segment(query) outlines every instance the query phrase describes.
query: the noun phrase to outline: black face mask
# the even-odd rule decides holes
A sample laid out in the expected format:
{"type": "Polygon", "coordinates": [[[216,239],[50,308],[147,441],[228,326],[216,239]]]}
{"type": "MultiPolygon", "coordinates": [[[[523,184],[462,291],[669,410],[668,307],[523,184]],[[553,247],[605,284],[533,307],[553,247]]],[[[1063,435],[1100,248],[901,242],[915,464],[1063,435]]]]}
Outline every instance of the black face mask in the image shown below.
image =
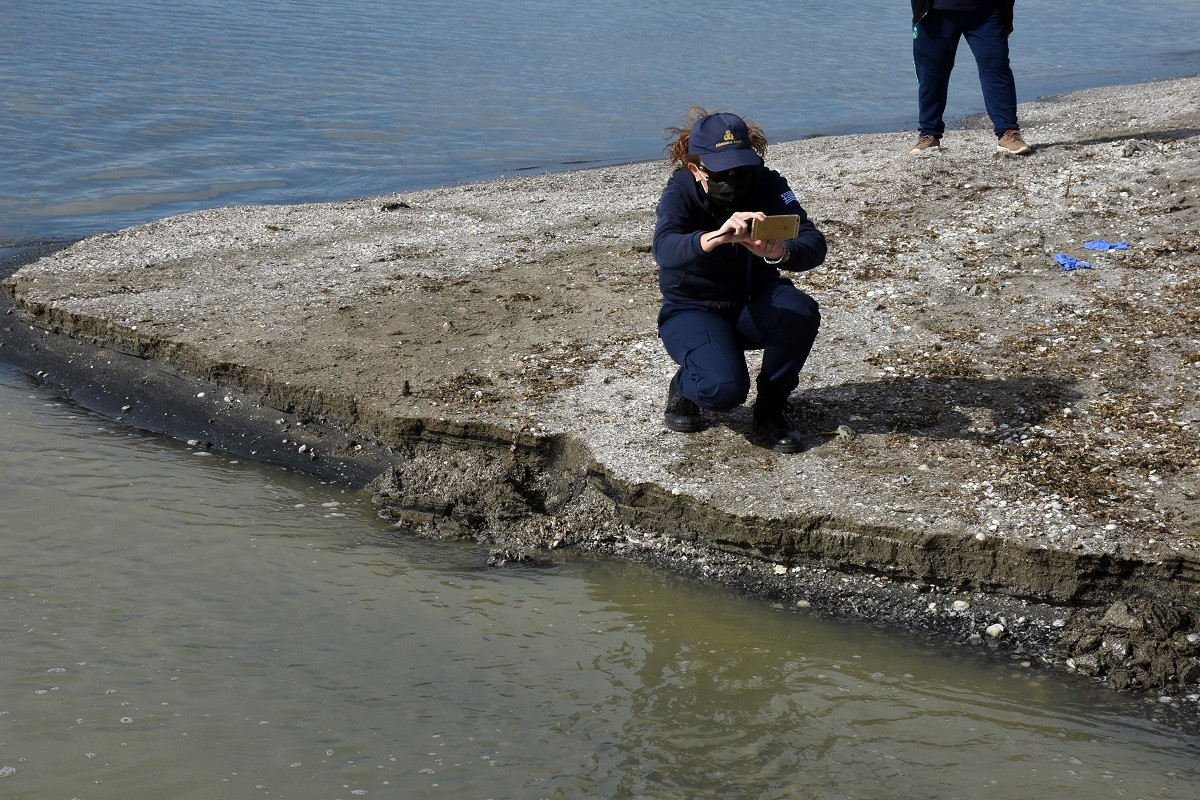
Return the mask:
{"type": "Polygon", "coordinates": [[[707,194],[712,202],[725,207],[731,207],[745,199],[749,192],[750,187],[748,177],[739,177],[726,181],[718,181],[709,177],[707,181],[707,194]]]}

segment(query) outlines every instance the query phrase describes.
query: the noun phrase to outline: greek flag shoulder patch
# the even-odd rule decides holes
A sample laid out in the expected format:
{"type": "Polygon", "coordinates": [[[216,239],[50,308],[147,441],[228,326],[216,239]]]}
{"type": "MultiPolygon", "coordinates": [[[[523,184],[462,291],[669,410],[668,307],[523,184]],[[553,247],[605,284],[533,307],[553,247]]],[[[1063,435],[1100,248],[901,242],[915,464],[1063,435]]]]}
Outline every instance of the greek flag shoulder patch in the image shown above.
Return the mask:
{"type": "Polygon", "coordinates": [[[793,191],[789,189],[789,190],[781,194],[781,200],[785,205],[789,205],[798,202],[793,191]]]}

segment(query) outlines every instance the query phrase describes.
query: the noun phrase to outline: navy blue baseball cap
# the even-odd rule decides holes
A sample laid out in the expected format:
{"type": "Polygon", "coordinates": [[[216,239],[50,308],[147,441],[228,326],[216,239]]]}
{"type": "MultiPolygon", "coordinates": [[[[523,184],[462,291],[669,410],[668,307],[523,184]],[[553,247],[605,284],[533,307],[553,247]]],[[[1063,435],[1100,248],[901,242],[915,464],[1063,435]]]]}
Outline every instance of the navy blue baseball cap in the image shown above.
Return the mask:
{"type": "Polygon", "coordinates": [[[693,125],[689,134],[688,149],[689,154],[699,156],[704,166],[709,170],[718,172],[737,167],[763,165],[762,159],[752,146],[747,125],[743,119],[731,113],[716,113],[698,119],[693,125]]]}

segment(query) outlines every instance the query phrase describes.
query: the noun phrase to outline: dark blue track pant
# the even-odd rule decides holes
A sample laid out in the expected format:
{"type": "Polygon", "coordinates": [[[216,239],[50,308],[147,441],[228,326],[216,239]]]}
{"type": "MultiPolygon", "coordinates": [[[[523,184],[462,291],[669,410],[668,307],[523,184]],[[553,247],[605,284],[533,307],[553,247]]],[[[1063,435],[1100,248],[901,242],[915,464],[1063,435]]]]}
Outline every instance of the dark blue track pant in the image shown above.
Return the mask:
{"type": "Polygon", "coordinates": [[[762,367],[756,382],[759,400],[782,406],[799,383],[799,374],[813,346],[820,323],[819,307],[816,301],[786,282],[762,288],[742,310],[727,313],[665,306],[659,316],[659,334],[670,357],[682,367],[680,393],[702,408],[717,411],[726,411],[745,403],[749,393],[750,379],[744,353],[749,350],[763,349],[762,367]]]}
{"type": "Polygon", "coordinates": [[[919,118],[919,134],[941,138],[945,129],[943,117],[947,101],[947,91],[959,41],[965,37],[976,61],[985,107],[998,138],[1008,130],[1018,129],[1015,83],[1009,60],[1008,38],[1001,24],[999,10],[976,12],[931,10],[913,29],[913,54],[918,82],[919,118]]]}

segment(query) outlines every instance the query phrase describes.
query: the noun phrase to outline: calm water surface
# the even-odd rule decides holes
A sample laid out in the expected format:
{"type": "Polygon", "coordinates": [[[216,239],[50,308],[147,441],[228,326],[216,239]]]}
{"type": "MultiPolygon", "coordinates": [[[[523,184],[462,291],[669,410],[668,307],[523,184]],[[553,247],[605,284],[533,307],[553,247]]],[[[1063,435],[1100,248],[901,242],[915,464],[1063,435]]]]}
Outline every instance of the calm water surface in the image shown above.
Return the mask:
{"type": "MultiPolygon", "coordinates": [[[[0,798],[430,797],[435,798],[1194,798],[1200,742],[1152,723],[1148,706],[1044,677],[1029,669],[827,622],[628,565],[573,562],[549,569],[487,569],[477,548],[395,536],[359,494],[125,429],[67,405],[0,369],[0,798]]],[[[0,249],[60,241],[209,206],[337,200],[511,174],[650,159],[661,154],[661,131],[695,102],[753,116],[775,140],[837,132],[910,129],[914,103],[907,4],[894,0],[713,3],[433,0],[196,0],[180,3],[23,0],[0,5],[0,249]]],[[[1021,100],[1090,86],[1200,73],[1200,3],[1190,0],[1075,3],[1021,0],[1013,49],[1021,100]]],[[[976,114],[982,105],[967,57],[952,90],[951,114],[976,114]]]]}
{"type": "MultiPolygon", "coordinates": [[[[825,133],[912,129],[915,115],[910,6],[902,0],[742,0],[612,0],[600,4],[552,0],[190,0],[186,3],[74,0],[14,0],[0,6],[0,246],[45,238],[80,236],[209,206],[338,200],[492,177],[520,170],[543,170],[654,159],[662,154],[664,126],[678,123],[691,103],[736,111],[759,121],[774,141],[825,133]]],[[[1020,101],[1085,87],[1200,73],[1200,3],[1195,0],[1091,0],[1085,6],[1064,0],[1021,0],[1012,47],[1020,101]]],[[[950,117],[983,111],[972,60],[964,50],[950,95],[950,117]]]]}
{"type": "Polygon", "coordinates": [[[92,417],[0,369],[0,450],[6,453],[0,495],[0,798],[346,798],[357,796],[444,798],[745,798],[1193,798],[1200,775],[1200,740],[1148,721],[1147,707],[968,650],[950,650],[777,608],[637,566],[581,560],[549,568],[487,568],[479,547],[414,539],[388,530],[363,496],[298,475],[199,451],[92,417]]]}

